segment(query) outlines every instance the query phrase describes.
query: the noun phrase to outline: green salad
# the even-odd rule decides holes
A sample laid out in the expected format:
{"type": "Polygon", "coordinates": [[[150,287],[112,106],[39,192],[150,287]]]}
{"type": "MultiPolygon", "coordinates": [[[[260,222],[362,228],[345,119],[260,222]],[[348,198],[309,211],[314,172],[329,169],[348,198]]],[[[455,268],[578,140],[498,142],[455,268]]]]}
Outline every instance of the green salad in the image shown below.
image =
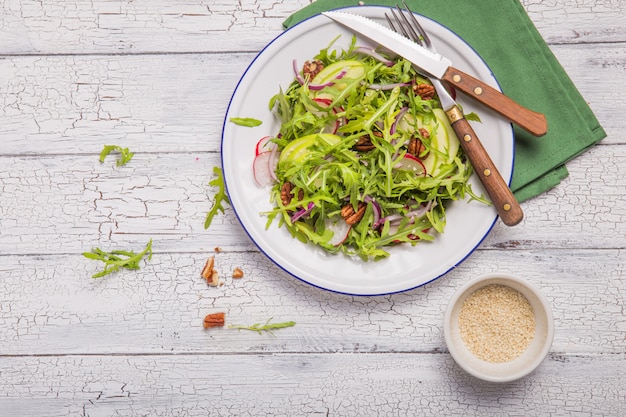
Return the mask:
{"type": "Polygon", "coordinates": [[[285,91],[281,90],[271,99],[269,106],[280,121],[280,129],[275,136],[262,138],[257,145],[253,170],[258,185],[269,187],[273,210],[267,212],[267,227],[276,221],[300,241],[317,245],[332,253],[341,252],[367,260],[389,257],[389,246],[433,240],[438,232],[443,234],[446,222],[446,208],[450,201],[469,198],[485,201],[473,193],[468,182],[473,169],[462,151],[430,82],[418,74],[409,62],[401,58],[391,58],[372,49],[357,46],[355,37],[346,50],[331,49],[332,44],[301,66],[294,60],[294,80],[285,91]]]}

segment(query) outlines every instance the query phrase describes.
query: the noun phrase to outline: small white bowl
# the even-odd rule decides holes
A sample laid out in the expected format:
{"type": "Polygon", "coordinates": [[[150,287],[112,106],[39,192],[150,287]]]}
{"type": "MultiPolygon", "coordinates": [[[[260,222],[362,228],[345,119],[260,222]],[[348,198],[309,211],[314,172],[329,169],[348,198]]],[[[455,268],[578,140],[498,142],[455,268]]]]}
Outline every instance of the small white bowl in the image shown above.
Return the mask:
{"type": "Polygon", "coordinates": [[[552,344],[554,329],[553,316],[549,305],[546,299],[534,286],[518,277],[505,273],[492,273],[477,277],[461,287],[452,298],[445,313],[444,334],[448,350],[459,366],[472,375],[483,380],[494,382],[508,382],[524,377],[538,367],[545,358],[552,344]],[[497,284],[510,287],[525,296],[534,311],[535,317],[535,334],[533,340],[523,353],[509,362],[493,363],[480,359],[472,353],[461,338],[459,327],[459,315],[464,301],[477,290],[492,284],[497,284]]]}

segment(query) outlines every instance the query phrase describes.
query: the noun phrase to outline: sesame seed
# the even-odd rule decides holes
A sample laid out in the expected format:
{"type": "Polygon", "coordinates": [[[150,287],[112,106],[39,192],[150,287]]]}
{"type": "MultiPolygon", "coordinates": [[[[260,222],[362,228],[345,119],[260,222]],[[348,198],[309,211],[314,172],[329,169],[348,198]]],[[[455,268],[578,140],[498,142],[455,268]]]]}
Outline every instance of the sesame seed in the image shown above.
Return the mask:
{"type": "Polygon", "coordinates": [[[512,361],[526,350],[534,338],[535,332],[535,316],[532,307],[526,298],[518,291],[505,285],[491,284],[477,290],[466,299],[461,308],[459,318],[459,329],[462,340],[475,357],[493,363],[500,363],[512,361]]]}

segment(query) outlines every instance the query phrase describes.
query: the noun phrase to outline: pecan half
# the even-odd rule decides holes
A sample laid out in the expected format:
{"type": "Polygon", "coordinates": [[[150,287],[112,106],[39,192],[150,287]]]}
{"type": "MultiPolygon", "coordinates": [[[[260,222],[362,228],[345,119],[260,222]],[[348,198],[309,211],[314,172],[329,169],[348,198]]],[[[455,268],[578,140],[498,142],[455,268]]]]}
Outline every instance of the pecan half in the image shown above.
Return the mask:
{"type": "Polygon", "coordinates": [[[220,312],[216,313],[211,313],[204,317],[203,324],[204,329],[206,329],[214,327],[220,327],[224,326],[225,322],[225,313],[224,312],[220,312]]]}
{"type": "Polygon", "coordinates": [[[317,74],[323,70],[324,66],[323,62],[320,60],[315,60],[311,61],[307,60],[304,64],[303,69],[303,74],[306,79],[307,75],[311,81],[317,74]]]}
{"type": "Polygon", "coordinates": [[[344,219],[348,225],[353,225],[361,220],[365,212],[367,206],[364,202],[360,202],[359,201],[356,212],[353,207],[352,204],[348,204],[342,207],[341,214],[344,219]]]}
{"type": "Polygon", "coordinates": [[[360,152],[368,152],[374,149],[375,147],[372,143],[370,138],[367,136],[361,136],[357,141],[355,145],[354,144],[354,149],[360,152]]]}
{"type": "Polygon", "coordinates": [[[428,84],[414,84],[413,86],[413,90],[415,94],[420,96],[423,100],[431,100],[434,96],[435,92],[435,88],[432,85],[428,84]]]}
{"type": "MultiPolygon", "coordinates": [[[[286,206],[290,204],[294,196],[293,191],[295,187],[291,182],[285,182],[281,188],[281,201],[284,206],[286,206]]],[[[303,190],[299,190],[298,195],[298,200],[302,200],[304,198],[304,194],[303,190]]]]}
{"type": "Polygon", "coordinates": [[[428,150],[419,138],[413,137],[409,142],[407,149],[407,152],[417,157],[421,158],[425,158],[428,154],[428,150]]]}

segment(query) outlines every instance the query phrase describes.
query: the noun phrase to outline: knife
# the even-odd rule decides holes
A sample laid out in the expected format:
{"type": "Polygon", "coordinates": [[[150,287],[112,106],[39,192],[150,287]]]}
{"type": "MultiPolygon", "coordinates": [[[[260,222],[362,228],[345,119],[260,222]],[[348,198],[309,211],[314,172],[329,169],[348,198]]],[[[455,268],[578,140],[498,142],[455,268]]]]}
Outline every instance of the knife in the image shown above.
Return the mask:
{"type": "Polygon", "coordinates": [[[380,24],[365,17],[338,11],[322,12],[322,14],[353,31],[369,39],[375,43],[406,59],[428,75],[446,82],[485,105],[502,116],[535,136],[543,136],[547,131],[547,121],[544,115],[526,108],[480,80],[454,67],[449,59],[437,53],[430,51],[380,24]]]}
{"type": "MultiPolygon", "coordinates": [[[[446,90],[440,79],[428,76],[436,90],[442,107],[453,128],[466,155],[474,168],[476,174],[483,185],[503,223],[509,226],[517,225],[523,218],[523,211],[478,137],[455,101],[446,90]]],[[[416,48],[422,48],[418,44],[377,23],[367,20],[377,31],[386,30],[381,32],[387,37],[379,36],[372,40],[379,43],[383,46],[392,45],[389,49],[413,63],[416,48]],[[396,39],[402,41],[402,48],[395,46],[396,39]]],[[[440,57],[435,59],[427,72],[436,71],[438,66],[449,66],[447,58],[440,57]]],[[[437,55],[430,51],[424,49],[428,54],[437,55]]],[[[359,16],[346,15],[350,18],[359,16]]],[[[343,12],[338,17],[343,18],[343,12]]]]}

